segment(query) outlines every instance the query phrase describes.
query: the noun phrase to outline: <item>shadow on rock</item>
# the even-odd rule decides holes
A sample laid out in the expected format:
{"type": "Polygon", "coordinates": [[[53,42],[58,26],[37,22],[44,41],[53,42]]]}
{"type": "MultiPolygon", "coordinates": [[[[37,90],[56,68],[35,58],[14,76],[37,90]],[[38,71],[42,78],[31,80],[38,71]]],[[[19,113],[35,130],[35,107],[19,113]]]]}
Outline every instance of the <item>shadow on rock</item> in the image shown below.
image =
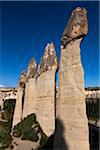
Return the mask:
{"type": "Polygon", "coordinates": [[[58,117],[56,120],[56,130],[54,138],[54,150],[68,150],[68,145],[65,141],[64,137],[64,133],[65,129],[64,128],[63,123],[58,117]]]}

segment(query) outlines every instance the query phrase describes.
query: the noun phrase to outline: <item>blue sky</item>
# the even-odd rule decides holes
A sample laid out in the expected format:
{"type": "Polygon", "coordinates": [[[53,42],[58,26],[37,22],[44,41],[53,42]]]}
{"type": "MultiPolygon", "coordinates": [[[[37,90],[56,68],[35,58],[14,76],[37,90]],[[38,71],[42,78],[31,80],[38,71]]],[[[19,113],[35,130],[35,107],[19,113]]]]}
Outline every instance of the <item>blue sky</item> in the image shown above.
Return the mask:
{"type": "Polygon", "coordinates": [[[15,1],[17,2],[1,2],[0,0],[0,5],[1,9],[0,14],[0,18],[1,22],[0,27],[0,34],[1,32],[0,42],[0,85],[3,85],[7,87],[14,87],[16,86],[22,70],[23,68],[27,69],[28,61],[34,56],[38,64],[39,64],[41,58],[43,54],[46,43],[53,41],[54,42],[58,58],[60,57],[60,39],[72,10],[78,6],[81,6],[86,8],[88,12],[89,28],[89,32],[83,41],[81,45],[81,54],[82,62],[84,70],[85,78],[85,86],[99,86],[99,30],[99,7],[98,2],[94,1],[74,2],[67,1],[59,2],[61,1],[55,2],[37,2],[31,1],[21,2],[15,1]]]}

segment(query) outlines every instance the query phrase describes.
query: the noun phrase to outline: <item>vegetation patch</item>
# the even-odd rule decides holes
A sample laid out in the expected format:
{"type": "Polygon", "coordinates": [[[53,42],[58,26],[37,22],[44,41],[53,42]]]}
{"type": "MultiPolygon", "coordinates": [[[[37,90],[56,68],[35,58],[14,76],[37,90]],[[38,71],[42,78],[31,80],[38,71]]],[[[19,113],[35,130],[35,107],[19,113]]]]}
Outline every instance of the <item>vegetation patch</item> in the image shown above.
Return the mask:
{"type": "Polygon", "coordinates": [[[99,120],[100,113],[99,115],[100,111],[99,113],[99,99],[88,99],[90,100],[86,100],[86,108],[87,116],[89,120],[94,120],[95,121],[99,120]]]}
{"type": "Polygon", "coordinates": [[[36,120],[36,118],[35,114],[30,114],[32,115],[29,115],[25,118],[19,123],[15,126],[14,127],[13,132],[13,136],[20,138],[23,140],[30,140],[36,142],[40,139],[39,138],[38,134],[40,133],[41,137],[40,142],[42,144],[44,143],[44,139],[46,140],[47,138],[45,134],[43,132],[39,124],[36,120]]]}
{"type": "Polygon", "coordinates": [[[53,149],[54,143],[54,134],[49,137],[45,139],[45,137],[42,137],[40,144],[40,147],[36,150],[53,150],[54,148],[53,149]]]}
{"type": "Polygon", "coordinates": [[[15,103],[15,100],[6,100],[4,103],[4,111],[2,115],[2,119],[6,120],[6,122],[2,122],[1,120],[0,125],[0,150],[4,150],[6,148],[11,146],[12,139],[10,134],[11,130],[12,122],[13,115],[15,103]]]}

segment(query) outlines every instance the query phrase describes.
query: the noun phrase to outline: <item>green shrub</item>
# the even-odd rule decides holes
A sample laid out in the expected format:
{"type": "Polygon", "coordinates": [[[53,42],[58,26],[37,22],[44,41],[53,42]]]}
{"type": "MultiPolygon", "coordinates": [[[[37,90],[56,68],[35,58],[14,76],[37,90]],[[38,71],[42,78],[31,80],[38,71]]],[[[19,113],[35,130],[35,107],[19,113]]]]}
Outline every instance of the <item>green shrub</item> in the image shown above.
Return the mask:
{"type": "Polygon", "coordinates": [[[14,99],[9,99],[11,100],[7,100],[4,102],[4,106],[5,114],[6,118],[4,118],[8,120],[8,124],[7,125],[10,130],[11,130],[12,124],[13,116],[15,105],[16,100],[14,99]]]}
{"type": "Polygon", "coordinates": [[[53,150],[54,142],[54,135],[56,134],[54,134],[49,137],[48,138],[44,136],[41,138],[40,147],[36,150],[53,150]]]}
{"type": "Polygon", "coordinates": [[[32,128],[28,128],[25,130],[24,131],[21,139],[24,140],[28,140],[26,139],[36,142],[38,141],[38,137],[34,130],[32,128]]]}
{"type": "Polygon", "coordinates": [[[2,145],[2,147],[7,148],[11,143],[12,139],[9,132],[5,130],[1,130],[0,133],[0,142],[2,145]]]}
{"type": "Polygon", "coordinates": [[[100,114],[99,109],[99,99],[94,99],[96,100],[92,99],[91,100],[87,100],[86,103],[86,110],[88,119],[93,120],[99,120],[99,114],[100,116],[99,112],[100,114]]]}
{"type": "Polygon", "coordinates": [[[42,133],[41,140],[40,141],[40,145],[41,147],[45,145],[47,143],[47,139],[48,139],[46,135],[42,133]]]}
{"type": "Polygon", "coordinates": [[[9,122],[0,122],[0,146],[1,144],[0,150],[5,150],[5,148],[9,147],[11,145],[12,139],[10,134],[11,130],[12,121],[14,108],[15,102],[15,100],[6,100],[4,103],[4,113],[2,115],[2,119],[5,119],[9,122]]]}
{"type": "MultiPolygon", "coordinates": [[[[22,140],[30,140],[36,142],[38,141],[38,134],[37,136],[38,132],[31,126],[37,124],[36,119],[36,118],[35,114],[32,114],[30,115],[25,118],[19,123],[15,126],[13,131],[13,135],[17,137],[21,137],[22,140]]],[[[38,127],[39,129],[39,124],[38,127]]]]}
{"type": "Polygon", "coordinates": [[[0,147],[0,150],[5,150],[5,147],[0,147]]]}

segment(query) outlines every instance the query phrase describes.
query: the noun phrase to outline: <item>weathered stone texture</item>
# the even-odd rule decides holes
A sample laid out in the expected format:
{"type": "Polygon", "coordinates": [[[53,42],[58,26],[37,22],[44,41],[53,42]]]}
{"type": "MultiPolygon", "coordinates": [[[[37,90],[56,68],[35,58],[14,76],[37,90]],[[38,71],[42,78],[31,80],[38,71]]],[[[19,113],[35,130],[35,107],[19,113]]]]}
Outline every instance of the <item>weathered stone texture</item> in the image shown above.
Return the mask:
{"type": "Polygon", "coordinates": [[[29,63],[28,67],[28,71],[27,80],[31,78],[34,78],[36,76],[37,66],[36,62],[34,58],[32,58],[29,63]]]}
{"type": "Polygon", "coordinates": [[[77,7],[72,13],[70,18],[69,19],[67,26],[66,26],[62,36],[61,41],[62,45],[64,46],[70,42],[71,41],[84,36],[86,35],[88,31],[87,16],[86,17],[87,13],[87,10],[84,8],[77,7]]]}
{"type": "Polygon", "coordinates": [[[25,86],[26,78],[26,71],[23,69],[19,80],[18,85],[19,88],[23,88],[25,86]]]}
{"type": "Polygon", "coordinates": [[[37,90],[36,87],[37,89],[36,84],[36,76],[35,78],[31,78],[27,81],[29,82],[26,82],[25,95],[24,101],[23,112],[23,118],[27,116],[32,113],[35,113],[36,111],[36,105],[37,101],[36,103],[37,94],[37,90]]]}
{"type": "Polygon", "coordinates": [[[52,42],[50,44],[48,43],[45,49],[44,55],[41,59],[41,61],[38,67],[38,76],[42,73],[48,70],[54,69],[52,68],[56,66],[57,66],[57,59],[54,45],[52,42]]]}
{"type": "Polygon", "coordinates": [[[63,36],[67,36],[66,37],[66,40],[62,42],[61,49],[61,54],[59,72],[59,80],[58,93],[58,97],[56,105],[56,109],[57,129],[55,137],[54,149],[57,150],[89,150],[88,128],[88,124],[86,114],[85,100],[84,89],[84,75],[80,57],[80,43],[82,39],[87,32],[87,21],[86,10],[83,8],[79,8],[78,6],[72,13],[72,15],[68,23],[68,25],[64,32],[63,36]],[[73,33],[76,26],[76,29],[78,25],[80,30],[76,31],[78,30],[74,31],[77,33],[75,37],[73,33]],[[82,20],[86,21],[82,24],[81,22],[82,20]]]}
{"type": "Polygon", "coordinates": [[[48,136],[52,135],[54,133],[55,127],[55,77],[56,67],[55,69],[46,71],[47,72],[43,72],[38,78],[37,83],[37,100],[36,104],[37,102],[36,113],[37,119],[40,124],[41,127],[44,133],[48,136]]]}
{"type": "Polygon", "coordinates": [[[26,74],[25,70],[23,70],[18,84],[17,91],[17,92],[16,107],[15,107],[13,119],[13,127],[18,123],[21,121],[22,117],[22,105],[24,97],[25,87],[26,78],[26,74]]]}
{"type": "Polygon", "coordinates": [[[15,125],[23,119],[23,118],[32,113],[35,113],[40,124],[43,130],[47,136],[51,136],[49,135],[53,134],[55,127],[55,84],[55,76],[56,70],[58,66],[57,63],[57,59],[54,45],[55,44],[51,43],[46,45],[45,51],[37,70],[37,65],[35,60],[33,57],[29,63],[28,68],[28,74],[26,78],[25,76],[25,82],[23,82],[23,76],[25,75],[23,71],[19,81],[18,88],[16,105],[14,115],[13,126],[15,125]],[[23,91],[25,95],[23,100],[23,91]]]}
{"type": "Polygon", "coordinates": [[[32,113],[35,113],[36,97],[37,97],[36,86],[36,78],[37,66],[36,62],[34,58],[32,58],[29,63],[28,68],[28,72],[26,85],[25,88],[26,86],[25,91],[24,105],[23,108],[23,118],[32,113]]]}
{"type": "Polygon", "coordinates": [[[26,82],[25,87],[25,94],[24,101],[23,110],[22,114],[23,118],[32,113],[35,113],[37,117],[37,119],[45,134],[48,136],[52,135],[55,129],[55,85],[55,78],[56,70],[58,66],[57,63],[57,59],[54,44],[52,43],[48,44],[47,43],[44,54],[38,67],[38,71],[37,68],[36,62],[33,58],[30,62],[28,66],[28,73],[26,82]]]}
{"type": "Polygon", "coordinates": [[[55,129],[55,85],[55,77],[57,66],[57,59],[55,50],[54,45],[53,43],[49,43],[51,44],[47,44],[44,55],[40,63],[40,65],[38,69],[37,87],[37,105],[36,109],[37,111],[36,113],[38,122],[39,122],[44,132],[47,136],[49,136],[53,134],[55,129]]]}

